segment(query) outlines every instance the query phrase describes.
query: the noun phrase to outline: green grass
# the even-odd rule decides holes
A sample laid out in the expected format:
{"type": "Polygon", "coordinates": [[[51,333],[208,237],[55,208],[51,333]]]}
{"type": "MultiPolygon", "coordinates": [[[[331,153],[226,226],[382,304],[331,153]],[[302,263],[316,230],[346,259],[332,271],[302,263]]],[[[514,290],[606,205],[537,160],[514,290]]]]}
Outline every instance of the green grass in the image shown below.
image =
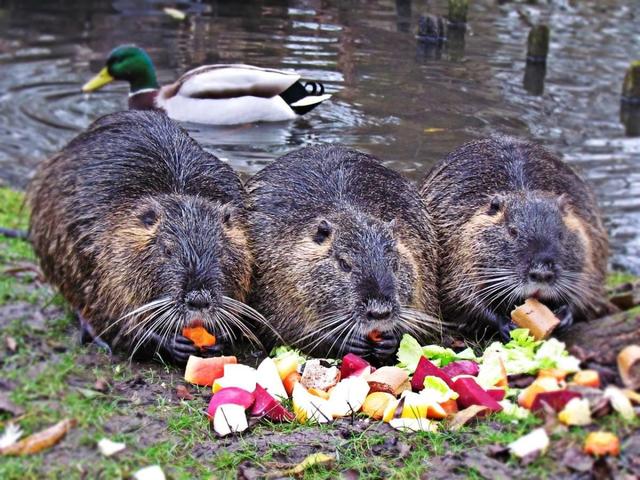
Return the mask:
{"type": "MultiPolygon", "coordinates": [[[[219,448],[219,442],[202,413],[207,399],[201,395],[190,401],[177,401],[173,392],[182,381],[182,371],[167,366],[93,361],[100,355],[75,345],[74,317],[63,308],[51,318],[46,318],[44,328],[36,328],[30,318],[16,318],[0,326],[0,340],[10,336],[17,340],[18,352],[3,357],[4,342],[0,342],[0,363],[3,378],[14,385],[10,398],[27,412],[19,422],[26,434],[36,432],[64,418],[75,418],[78,424],[63,443],[44,453],[22,458],[2,458],[0,462],[0,479],[77,478],[127,478],[139,468],[157,463],[161,465],[170,478],[236,478],[238,466],[246,460],[259,467],[286,459],[300,450],[299,436],[311,427],[298,424],[260,424],[238,440],[233,449],[219,448]],[[113,458],[105,458],[96,453],[96,442],[103,437],[127,443],[127,450],[113,458]],[[159,393],[145,397],[125,383],[137,378],[147,383],[141,390],[155,388],[159,393]],[[268,443],[263,450],[257,451],[253,443],[259,436],[274,433],[280,434],[279,441],[268,443]],[[137,418],[140,425],[131,431],[113,427],[113,421],[122,418],[137,418]],[[97,378],[105,378],[112,388],[104,394],[91,389],[97,378]],[[54,456],[62,450],[76,453],[71,463],[54,456]]],[[[490,444],[508,444],[541,424],[535,417],[514,424],[500,414],[486,422],[482,421],[456,432],[405,434],[399,433],[389,434],[378,431],[374,425],[341,437],[333,425],[315,427],[310,441],[320,434],[325,438],[334,435],[335,441],[319,445],[318,450],[337,455],[337,463],[332,467],[318,466],[305,472],[304,479],[333,479],[348,469],[358,472],[361,479],[386,477],[400,479],[420,478],[427,468],[424,460],[450,452],[462,452],[490,444]],[[404,458],[384,454],[391,436],[407,446],[404,458]]],[[[65,306],[64,301],[47,286],[34,288],[32,274],[0,275],[0,305],[24,301],[42,308],[47,305],[65,306]]],[[[26,230],[28,222],[22,194],[0,187],[0,226],[26,230]]],[[[34,254],[27,241],[0,237],[0,270],[17,262],[34,261],[34,254]]],[[[628,426],[614,415],[599,420],[601,428],[620,433],[640,426],[640,421],[628,426]]],[[[547,477],[552,469],[551,460],[543,457],[527,467],[532,476],[547,477]]],[[[608,278],[608,286],[635,280],[635,276],[614,272],[608,278]]],[[[569,429],[570,436],[579,446],[586,435],[587,429],[569,429]]],[[[467,478],[482,478],[477,471],[470,467],[463,471],[467,478]]],[[[0,431],[10,417],[0,413],[0,431]]]]}

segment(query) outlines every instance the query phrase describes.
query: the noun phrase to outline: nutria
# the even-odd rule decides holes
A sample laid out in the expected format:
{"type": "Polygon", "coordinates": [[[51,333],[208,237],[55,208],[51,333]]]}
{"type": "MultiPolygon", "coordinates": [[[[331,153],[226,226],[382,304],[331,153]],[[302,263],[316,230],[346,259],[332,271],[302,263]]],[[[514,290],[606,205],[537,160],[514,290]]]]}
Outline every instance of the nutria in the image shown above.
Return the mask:
{"type": "Polygon", "coordinates": [[[300,348],[307,353],[336,356],[352,352],[380,362],[395,352],[403,332],[423,339],[439,332],[438,311],[435,286],[436,242],[429,217],[416,189],[397,173],[383,166],[372,156],[340,146],[315,146],[284,155],[257,174],[247,185],[250,241],[256,262],[255,279],[252,297],[256,307],[287,343],[300,348]]]}
{"type": "Polygon", "coordinates": [[[439,273],[440,302],[445,321],[455,321],[470,333],[479,333],[487,327],[498,330],[506,340],[514,326],[510,319],[510,311],[529,297],[535,297],[552,309],[561,320],[560,329],[568,327],[574,320],[593,316],[602,298],[608,253],[608,240],[593,193],[585,182],[566,164],[540,146],[508,137],[496,137],[466,144],[451,153],[436,165],[423,181],[421,193],[434,219],[441,249],[439,273]]]}
{"type": "Polygon", "coordinates": [[[232,326],[249,337],[254,334],[240,322],[240,313],[258,316],[243,303],[250,284],[252,261],[245,233],[244,190],[238,177],[231,168],[203,149],[179,127],[161,113],[129,111],[108,115],[98,120],[55,155],[40,165],[28,190],[28,202],[31,209],[30,236],[45,275],[78,312],[85,325],[102,340],[140,355],[159,353],[165,360],[181,363],[196,352],[194,345],[180,334],[183,326],[203,324],[218,337],[218,344],[204,355],[218,353],[235,334],[232,326]]]}

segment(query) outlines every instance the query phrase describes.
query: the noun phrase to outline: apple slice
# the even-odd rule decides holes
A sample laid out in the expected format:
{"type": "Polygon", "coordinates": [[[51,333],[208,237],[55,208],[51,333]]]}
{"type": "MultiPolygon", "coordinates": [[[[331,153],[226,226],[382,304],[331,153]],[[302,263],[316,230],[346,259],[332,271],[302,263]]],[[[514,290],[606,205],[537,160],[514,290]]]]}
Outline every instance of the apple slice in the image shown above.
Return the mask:
{"type": "Polygon", "coordinates": [[[595,370],[580,370],[574,374],[571,383],[577,385],[586,387],[599,388],[601,383],[599,373],[595,370]]]}
{"type": "Polygon", "coordinates": [[[257,383],[273,396],[280,399],[286,399],[288,396],[275,363],[269,356],[261,362],[256,371],[256,375],[257,383]]]}
{"type": "Polygon", "coordinates": [[[424,379],[428,376],[435,376],[440,378],[445,381],[450,388],[452,387],[453,383],[450,377],[441,369],[428,360],[426,357],[422,356],[419,361],[411,381],[411,386],[414,391],[418,392],[424,388],[424,379]]]}
{"type": "Polygon", "coordinates": [[[583,450],[586,453],[595,456],[602,456],[609,455],[618,456],[620,453],[620,442],[617,436],[613,433],[600,431],[591,432],[586,438],[583,450]]]}
{"type": "Polygon", "coordinates": [[[564,424],[570,426],[585,426],[592,423],[589,401],[587,399],[573,398],[567,403],[562,411],[558,415],[558,420],[564,424]]]}
{"type": "Polygon", "coordinates": [[[245,408],[241,405],[230,403],[218,405],[213,418],[213,429],[221,436],[225,436],[231,433],[241,432],[247,429],[248,425],[245,408]]]}
{"type": "Polygon", "coordinates": [[[536,397],[539,393],[555,391],[560,390],[560,386],[554,377],[540,377],[533,382],[518,395],[518,404],[524,408],[531,409],[536,397]]]}
{"type": "MultiPolygon", "coordinates": [[[[385,408],[382,418],[383,422],[390,422],[392,419],[400,417],[402,410],[402,405],[404,404],[404,400],[399,400],[394,398],[393,400],[390,400],[385,408]]],[[[387,393],[385,392],[373,392],[376,393],[387,393]]]]}
{"type": "Polygon", "coordinates": [[[207,410],[207,414],[210,418],[214,417],[217,409],[220,405],[227,404],[232,404],[241,405],[245,409],[249,408],[254,402],[255,398],[253,394],[243,389],[235,387],[228,387],[219,391],[211,397],[207,410]]]}
{"type": "Polygon", "coordinates": [[[299,422],[304,423],[308,422],[327,423],[333,419],[331,405],[328,400],[325,400],[310,394],[302,384],[299,382],[294,385],[292,394],[293,410],[299,422]]]}
{"type": "Polygon", "coordinates": [[[265,389],[261,385],[257,384],[254,393],[255,401],[253,404],[250,414],[252,416],[262,417],[263,416],[277,422],[290,421],[294,420],[295,416],[289,411],[265,389]]]}
{"type": "Polygon", "coordinates": [[[464,377],[466,378],[458,378],[453,385],[453,390],[459,394],[458,403],[463,409],[473,405],[486,406],[490,411],[497,412],[501,411],[502,408],[498,402],[489,394],[472,378],[464,377]]]}
{"type": "Polygon", "coordinates": [[[287,375],[283,381],[283,384],[286,392],[289,397],[292,395],[293,389],[296,383],[299,383],[301,379],[302,375],[295,370],[287,375]]]}
{"type": "Polygon", "coordinates": [[[574,398],[580,398],[582,397],[581,393],[568,390],[556,390],[549,392],[541,392],[536,395],[531,407],[531,411],[537,411],[543,409],[543,404],[547,404],[556,412],[563,410],[567,403],[574,398]]]}
{"type": "Polygon", "coordinates": [[[357,413],[361,408],[370,390],[368,382],[361,377],[353,376],[339,382],[332,390],[329,398],[329,402],[333,417],[336,418],[342,417],[357,413]]]}
{"type": "Polygon", "coordinates": [[[214,381],[212,388],[213,394],[224,388],[233,387],[240,388],[249,392],[254,392],[257,382],[257,370],[247,365],[239,364],[228,364],[224,366],[224,375],[214,381]]]}
{"type": "Polygon", "coordinates": [[[185,371],[184,380],[190,383],[203,386],[211,386],[215,380],[223,376],[225,365],[236,364],[237,360],[235,356],[223,356],[219,357],[203,358],[191,355],[188,360],[185,371]]]}
{"type": "Polygon", "coordinates": [[[443,372],[451,378],[456,377],[460,375],[466,375],[477,376],[479,372],[480,368],[479,364],[473,361],[469,360],[461,360],[452,362],[441,368],[442,372],[443,372]]]}
{"type": "Polygon", "coordinates": [[[397,402],[395,398],[392,394],[385,392],[373,392],[367,396],[362,406],[363,413],[376,420],[379,420],[383,418],[386,407],[391,402],[397,402]]]}
{"type": "Polygon", "coordinates": [[[438,423],[432,421],[424,418],[401,418],[392,418],[389,422],[390,426],[397,430],[405,432],[420,432],[418,431],[434,432],[438,432],[438,423]]]}
{"type": "Polygon", "coordinates": [[[371,367],[369,363],[361,357],[357,355],[352,353],[347,353],[343,358],[340,369],[340,374],[342,379],[348,378],[353,375],[362,375],[368,366],[369,370],[371,367]]]}
{"type": "Polygon", "coordinates": [[[295,352],[292,351],[280,357],[273,359],[281,379],[282,381],[290,374],[297,371],[300,361],[301,357],[295,352]]]}
{"type": "Polygon", "coordinates": [[[428,398],[428,397],[411,391],[407,391],[403,393],[404,404],[401,415],[401,418],[411,418],[415,419],[426,418],[430,418],[441,419],[446,417],[446,412],[441,405],[428,398]]]}

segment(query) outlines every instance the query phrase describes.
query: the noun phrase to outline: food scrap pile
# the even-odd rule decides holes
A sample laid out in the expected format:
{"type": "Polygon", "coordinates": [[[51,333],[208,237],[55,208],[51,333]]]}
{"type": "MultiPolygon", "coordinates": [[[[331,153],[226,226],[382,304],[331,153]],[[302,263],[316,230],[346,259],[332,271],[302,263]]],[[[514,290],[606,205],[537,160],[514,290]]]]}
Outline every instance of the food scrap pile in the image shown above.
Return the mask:
{"type": "MultiPolygon", "coordinates": [[[[556,421],[568,426],[587,426],[597,417],[615,413],[630,421],[638,415],[633,405],[640,405],[637,367],[640,347],[632,346],[619,353],[620,374],[627,388],[610,385],[603,388],[598,371],[580,369],[580,361],[568,353],[563,343],[555,339],[537,340],[526,327],[511,331],[511,341],[505,344],[493,342],[478,357],[470,347],[459,352],[436,345],[421,346],[411,335],[405,335],[400,344],[397,364],[376,369],[363,358],[351,353],[339,360],[307,358],[291,348],[279,347],[256,368],[237,363],[236,357],[189,358],[184,379],[193,384],[212,387],[213,393],[206,412],[215,431],[221,436],[244,431],[261,418],[276,422],[327,423],[339,418],[361,415],[390,424],[393,428],[404,431],[423,431],[456,430],[473,419],[481,419],[497,411],[516,422],[532,415],[553,416],[556,421]]],[[[538,428],[508,446],[512,454],[520,458],[545,452],[550,442],[544,428],[538,428]]],[[[593,432],[585,438],[584,451],[593,455],[619,455],[619,439],[612,432],[593,432]]]]}

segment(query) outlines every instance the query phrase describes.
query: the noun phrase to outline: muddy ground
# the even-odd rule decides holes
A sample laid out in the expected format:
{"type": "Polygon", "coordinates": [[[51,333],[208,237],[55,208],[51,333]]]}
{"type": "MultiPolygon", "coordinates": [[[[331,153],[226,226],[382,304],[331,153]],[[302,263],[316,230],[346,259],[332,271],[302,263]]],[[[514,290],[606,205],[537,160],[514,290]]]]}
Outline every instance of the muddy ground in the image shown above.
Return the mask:
{"type": "Polygon", "coordinates": [[[640,434],[638,426],[609,421],[606,426],[622,437],[622,456],[597,461],[579,452],[584,429],[557,429],[549,454],[524,465],[504,454],[500,446],[534,428],[540,421],[534,420],[520,426],[498,418],[481,422],[458,433],[405,434],[394,431],[387,425],[355,418],[320,427],[260,424],[242,436],[220,439],[211,431],[203,412],[210,395],[208,389],[187,386],[190,398],[178,395],[176,388],[183,384],[182,370],[157,363],[133,363],[120,356],[110,357],[94,347],[80,347],[75,320],[63,302],[32,270],[22,264],[18,272],[6,273],[5,280],[14,282],[13,293],[5,292],[0,311],[0,367],[0,428],[13,418],[28,433],[42,429],[63,418],[74,417],[79,423],[61,442],[45,452],[30,457],[0,458],[0,478],[127,478],[139,468],[153,464],[160,464],[169,478],[263,478],[267,475],[278,475],[283,466],[298,463],[311,453],[323,452],[336,457],[335,462],[306,471],[305,478],[543,478],[640,478],[640,434]],[[96,442],[103,437],[127,442],[127,450],[107,459],[98,452],[96,442]]]}

